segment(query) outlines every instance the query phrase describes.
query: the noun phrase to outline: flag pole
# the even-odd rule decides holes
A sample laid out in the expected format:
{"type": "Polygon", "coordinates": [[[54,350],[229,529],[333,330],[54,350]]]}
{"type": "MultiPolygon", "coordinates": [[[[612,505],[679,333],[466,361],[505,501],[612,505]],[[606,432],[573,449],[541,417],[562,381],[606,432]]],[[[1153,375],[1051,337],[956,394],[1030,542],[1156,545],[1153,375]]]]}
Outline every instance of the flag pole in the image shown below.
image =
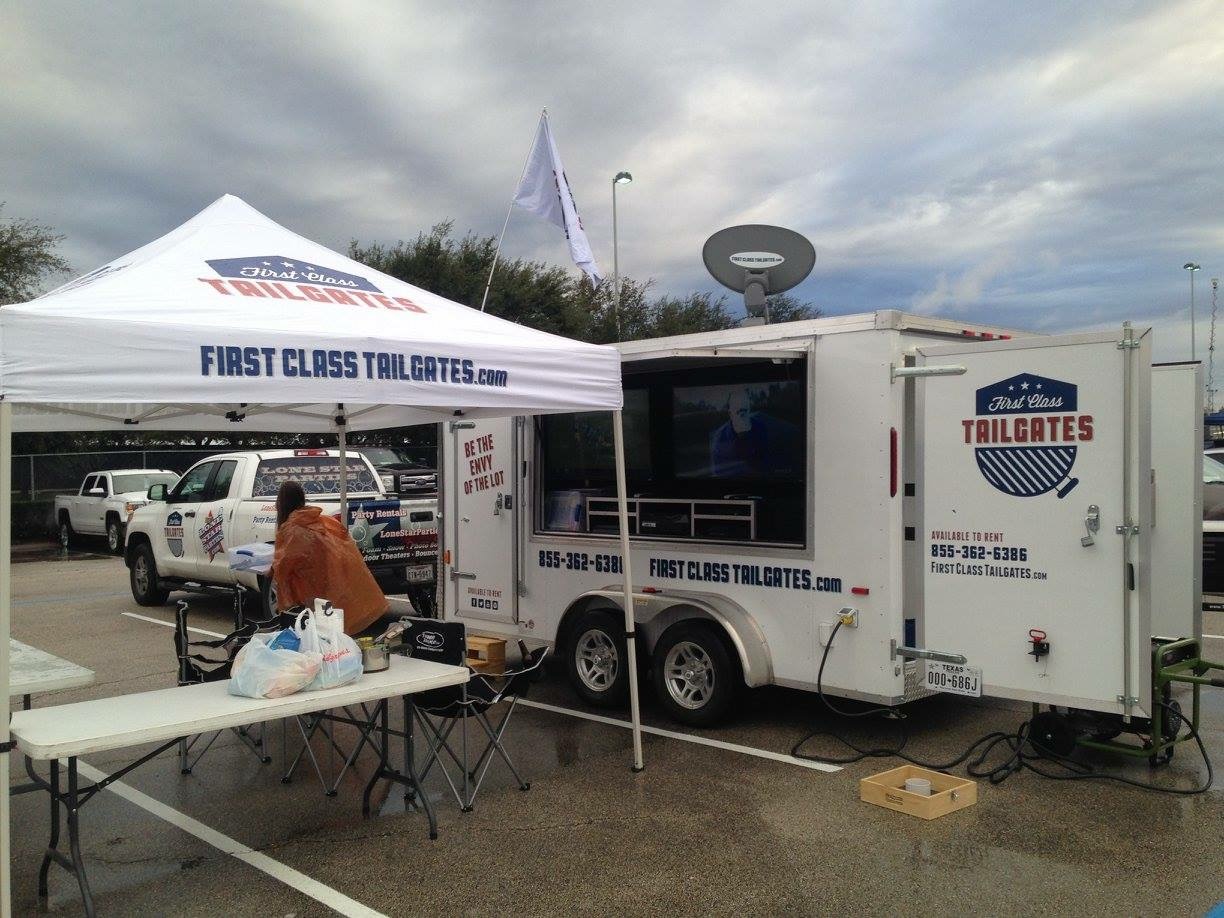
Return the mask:
{"type": "MultiPolygon", "coordinates": [[[[480,312],[485,311],[495,269],[499,256],[501,247],[514,206],[514,197],[512,197],[501,232],[498,237],[494,256],[480,305],[480,312]]],[[[518,190],[526,173],[534,145],[534,141],[529,149],[520,174],[520,178],[515,190],[516,197],[518,190]]],[[[541,120],[547,120],[547,109],[543,108],[541,114],[541,120]]]]}

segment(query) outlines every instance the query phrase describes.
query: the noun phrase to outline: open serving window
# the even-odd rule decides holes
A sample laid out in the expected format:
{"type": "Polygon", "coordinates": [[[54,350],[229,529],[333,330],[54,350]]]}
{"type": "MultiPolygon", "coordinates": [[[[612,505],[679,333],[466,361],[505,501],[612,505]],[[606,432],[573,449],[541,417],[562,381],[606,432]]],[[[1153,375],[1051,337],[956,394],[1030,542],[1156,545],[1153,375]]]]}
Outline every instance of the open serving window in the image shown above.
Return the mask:
{"type": "MultiPolygon", "coordinates": [[[[734,362],[648,361],[625,367],[624,423],[630,535],[641,538],[803,546],[808,443],[806,359],[776,360],[758,358],[734,362]]],[[[606,413],[539,416],[535,426],[538,479],[535,528],[540,532],[618,535],[614,472],[610,459],[612,430],[606,413]]]]}

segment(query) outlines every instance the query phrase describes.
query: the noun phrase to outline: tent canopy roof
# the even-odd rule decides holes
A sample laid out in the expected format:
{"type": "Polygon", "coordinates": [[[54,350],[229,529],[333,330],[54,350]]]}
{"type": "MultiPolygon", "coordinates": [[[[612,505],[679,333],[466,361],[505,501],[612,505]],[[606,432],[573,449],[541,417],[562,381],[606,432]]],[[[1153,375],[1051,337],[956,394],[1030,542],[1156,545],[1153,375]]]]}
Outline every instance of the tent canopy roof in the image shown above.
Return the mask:
{"type": "Polygon", "coordinates": [[[14,404],[14,430],[226,430],[303,431],[334,430],[340,403],[349,430],[433,422],[453,418],[621,408],[620,361],[616,349],[573,341],[498,319],[382,274],[285,229],[234,196],[226,195],[170,233],[31,302],[0,308],[0,394],[14,404]]]}

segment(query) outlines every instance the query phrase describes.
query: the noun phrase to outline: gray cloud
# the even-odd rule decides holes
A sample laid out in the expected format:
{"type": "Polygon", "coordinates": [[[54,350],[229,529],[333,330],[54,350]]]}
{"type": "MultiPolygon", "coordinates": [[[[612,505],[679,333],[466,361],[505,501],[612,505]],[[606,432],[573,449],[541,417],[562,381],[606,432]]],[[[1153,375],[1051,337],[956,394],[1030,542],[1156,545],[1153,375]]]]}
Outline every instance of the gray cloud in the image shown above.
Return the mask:
{"type": "MultiPolygon", "coordinates": [[[[769,4],[745,15],[743,5],[659,4],[164,3],[113,2],[100,7],[33,1],[6,5],[0,30],[0,193],[9,214],[36,217],[69,235],[64,254],[83,272],[171,228],[224,192],[234,192],[279,221],[328,245],[409,237],[446,217],[484,234],[499,230],[542,106],[547,105],[598,260],[611,266],[610,178],[627,167],[636,179],[620,193],[622,270],[672,292],[715,288],[700,264],[700,245],[713,230],[740,221],[778,222],[806,233],[819,249],[817,269],[796,292],[835,313],[900,307],[1049,331],[1148,316],[1158,322],[1158,351],[1176,357],[1187,312],[1186,258],[1203,263],[1203,280],[1224,272],[1224,183],[1217,165],[1224,134],[1224,8],[1220,0],[1069,5],[1053,3],[769,4]]],[[[516,214],[505,244],[506,253],[566,264],[565,244],[553,227],[516,214]]]]}

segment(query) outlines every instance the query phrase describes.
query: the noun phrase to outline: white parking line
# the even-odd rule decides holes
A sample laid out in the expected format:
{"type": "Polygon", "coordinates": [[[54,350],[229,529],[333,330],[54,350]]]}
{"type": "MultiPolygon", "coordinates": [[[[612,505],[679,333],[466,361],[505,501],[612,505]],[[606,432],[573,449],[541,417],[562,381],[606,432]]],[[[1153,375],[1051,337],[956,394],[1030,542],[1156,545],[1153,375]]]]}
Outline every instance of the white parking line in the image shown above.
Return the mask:
{"type": "MultiPolygon", "coordinates": [[[[297,870],[251,848],[162,803],[122,782],[114,782],[106,788],[120,797],[212,846],[225,854],[230,855],[343,915],[353,918],[387,918],[383,914],[309,877],[297,870]]],[[[105,773],[83,762],[78,762],[78,770],[92,781],[105,779],[105,773]]]]}
{"type": "MultiPolygon", "coordinates": [[[[772,752],[768,749],[759,749],[750,745],[723,742],[719,739],[708,739],[694,736],[690,733],[684,733],[643,725],[640,732],[656,734],[655,736],[676,739],[684,743],[694,743],[745,755],[753,755],[760,759],[766,759],[817,771],[841,771],[841,765],[830,765],[821,761],[809,761],[805,759],[797,759],[792,755],[772,752]]],[[[613,727],[624,727],[626,731],[634,725],[628,721],[619,721],[612,717],[605,717],[554,705],[549,705],[521,697],[518,704],[530,707],[538,707],[542,711],[551,711],[555,714],[567,714],[571,717],[580,717],[584,720],[606,723],[613,727]]],[[[120,612],[121,616],[140,619],[140,621],[163,625],[167,628],[174,628],[174,622],[164,622],[158,618],[150,618],[134,612],[120,612]]],[[[188,627],[187,631],[213,638],[224,638],[224,634],[188,627]]]]}
{"type": "MultiPolygon", "coordinates": [[[[841,771],[841,766],[801,759],[790,755],[756,748],[643,725],[643,732],[783,763],[830,773],[841,771]]],[[[518,704],[628,729],[632,725],[625,721],[551,705],[522,698],[518,704]]],[[[136,619],[173,628],[173,623],[134,613],[124,613],[120,614],[136,619]]],[[[206,636],[217,638],[224,636],[213,632],[188,627],[190,631],[206,636]]]]}
{"type": "MultiPolygon", "coordinates": [[[[838,772],[842,770],[840,766],[797,758],[790,755],[726,742],[689,734],[643,725],[642,732],[756,757],[824,772],[838,772]]],[[[517,704],[628,729],[632,726],[630,722],[592,714],[539,702],[523,698],[517,704]]]]}
{"type": "MultiPolygon", "coordinates": [[[[126,612],[122,612],[121,615],[138,620],[173,628],[176,624],[173,622],[169,622],[136,613],[126,612]]],[[[186,630],[200,635],[215,638],[222,638],[226,635],[188,626],[186,630]]]]}

